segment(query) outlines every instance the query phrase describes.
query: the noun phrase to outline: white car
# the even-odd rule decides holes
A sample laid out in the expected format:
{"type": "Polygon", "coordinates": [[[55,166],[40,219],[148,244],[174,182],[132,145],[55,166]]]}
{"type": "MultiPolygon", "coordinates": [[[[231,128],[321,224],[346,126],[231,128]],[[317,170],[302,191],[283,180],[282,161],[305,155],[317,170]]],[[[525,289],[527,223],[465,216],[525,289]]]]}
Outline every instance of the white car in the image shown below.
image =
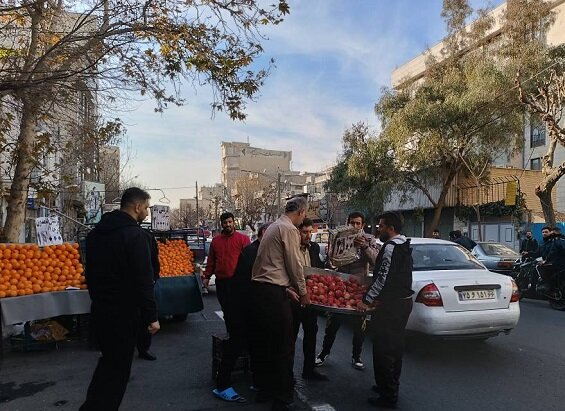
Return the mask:
{"type": "Polygon", "coordinates": [[[519,291],[513,280],[508,276],[490,272],[470,253],[455,243],[448,241],[424,238],[412,238],[411,242],[413,262],[413,274],[414,306],[407,325],[407,330],[424,334],[443,337],[485,339],[503,333],[507,334],[517,325],[520,316],[519,291]]]}
{"type": "Polygon", "coordinates": [[[320,247],[320,257],[321,261],[325,261],[327,256],[327,247],[329,240],[329,232],[326,230],[318,230],[317,232],[313,232],[311,235],[311,241],[314,242],[318,243],[320,247]]]}

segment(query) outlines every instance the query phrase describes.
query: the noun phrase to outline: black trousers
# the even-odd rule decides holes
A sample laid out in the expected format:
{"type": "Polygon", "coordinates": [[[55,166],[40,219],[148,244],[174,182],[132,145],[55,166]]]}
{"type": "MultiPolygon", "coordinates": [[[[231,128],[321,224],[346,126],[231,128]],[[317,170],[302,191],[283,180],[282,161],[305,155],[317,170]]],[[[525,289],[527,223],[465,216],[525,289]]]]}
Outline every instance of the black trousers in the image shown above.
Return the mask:
{"type": "Polygon", "coordinates": [[[292,303],[293,315],[294,341],[296,341],[299,331],[300,325],[302,325],[303,331],[303,352],[304,356],[303,373],[308,373],[314,371],[316,350],[316,339],[318,330],[317,319],[317,311],[307,307],[303,308],[297,303],[293,301],[292,303]]]}
{"type": "Polygon", "coordinates": [[[398,398],[400,378],[402,366],[402,359],[405,348],[405,329],[413,304],[412,299],[398,299],[382,302],[372,314],[369,328],[369,332],[373,343],[373,364],[375,381],[380,395],[393,402],[396,402],[398,398]]]}
{"type": "Polygon", "coordinates": [[[231,386],[231,375],[238,358],[244,351],[248,350],[248,323],[247,319],[248,313],[246,308],[245,295],[242,285],[231,280],[217,280],[216,285],[216,291],[218,299],[222,308],[226,329],[229,335],[229,339],[224,341],[222,345],[222,358],[220,362],[216,379],[217,390],[223,391],[231,386]]]}
{"type": "Polygon", "coordinates": [[[264,283],[252,282],[251,287],[250,299],[252,310],[252,315],[250,324],[251,336],[250,334],[251,362],[255,380],[259,389],[271,394],[276,402],[287,404],[293,402],[293,392],[294,338],[291,302],[284,287],[264,283]]]}
{"type": "Polygon", "coordinates": [[[141,323],[138,331],[137,342],[137,349],[140,354],[148,351],[151,345],[152,338],[152,334],[147,331],[147,327],[145,324],[141,323]]]}
{"type": "Polygon", "coordinates": [[[125,392],[130,375],[133,357],[140,320],[137,314],[130,315],[111,313],[104,313],[93,311],[91,317],[94,329],[94,334],[102,354],[99,360],[87,392],[86,402],[80,407],[80,411],[111,411],[118,410],[125,392]]]}
{"type": "Polygon", "coordinates": [[[365,318],[364,316],[358,316],[338,314],[330,314],[327,319],[324,339],[323,341],[322,352],[326,355],[330,353],[340,327],[343,322],[347,321],[351,323],[353,327],[352,356],[354,358],[358,358],[360,357],[365,336],[364,335],[363,325],[365,318]]]}

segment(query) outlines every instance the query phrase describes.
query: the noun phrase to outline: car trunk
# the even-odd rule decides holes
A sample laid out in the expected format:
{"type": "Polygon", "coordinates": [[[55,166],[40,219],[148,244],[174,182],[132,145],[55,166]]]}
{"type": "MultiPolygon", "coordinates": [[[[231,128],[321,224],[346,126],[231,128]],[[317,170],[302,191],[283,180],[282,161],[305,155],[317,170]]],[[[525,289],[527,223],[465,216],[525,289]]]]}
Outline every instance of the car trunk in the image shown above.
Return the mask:
{"type": "MultiPolygon", "coordinates": [[[[510,302],[512,290],[511,278],[501,275],[497,275],[484,270],[451,270],[443,272],[439,270],[434,272],[430,276],[441,294],[444,309],[447,312],[475,311],[480,310],[503,309],[508,308],[510,302]]],[[[422,278],[425,276],[424,272],[414,272],[415,276],[422,278]]]]}

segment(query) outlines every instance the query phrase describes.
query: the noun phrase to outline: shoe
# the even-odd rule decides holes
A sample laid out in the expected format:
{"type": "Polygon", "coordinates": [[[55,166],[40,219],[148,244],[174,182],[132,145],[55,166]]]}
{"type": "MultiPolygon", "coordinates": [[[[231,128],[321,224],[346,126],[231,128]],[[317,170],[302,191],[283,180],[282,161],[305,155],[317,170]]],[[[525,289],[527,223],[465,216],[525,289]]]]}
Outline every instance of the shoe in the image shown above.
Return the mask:
{"type": "Polygon", "coordinates": [[[365,367],[360,357],[355,358],[354,356],[352,359],[352,367],[358,370],[363,370],[365,367]]]}
{"type": "Polygon", "coordinates": [[[315,366],[318,367],[322,366],[326,361],[329,355],[330,354],[327,354],[322,351],[316,356],[315,361],[315,366]]]}
{"type": "Polygon", "coordinates": [[[271,411],[293,411],[304,410],[304,408],[303,408],[298,405],[294,403],[286,403],[278,401],[274,401],[272,405],[271,411]]]}
{"type": "Polygon", "coordinates": [[[373,398],[375,397],[372,397],[368,398],[369,405],[370,404],[378,408],[387,409],[397,409],[396,401],[383,397],[373,398]]]}
{"type": "Polygon", "coordinates": [[[146,352],[139,352],[139,358],[150,361],[155,361],[157,358],[153,353],[149,351],[144,351],[146,352]]]}
{"type": "Polygon", "coordinates": [[[312,371],[302,373],[302,377],[306,380],[317,381],[328,381],[329,379],[327,376],[321,373],[316,370],[312,370],[312,371]]]}

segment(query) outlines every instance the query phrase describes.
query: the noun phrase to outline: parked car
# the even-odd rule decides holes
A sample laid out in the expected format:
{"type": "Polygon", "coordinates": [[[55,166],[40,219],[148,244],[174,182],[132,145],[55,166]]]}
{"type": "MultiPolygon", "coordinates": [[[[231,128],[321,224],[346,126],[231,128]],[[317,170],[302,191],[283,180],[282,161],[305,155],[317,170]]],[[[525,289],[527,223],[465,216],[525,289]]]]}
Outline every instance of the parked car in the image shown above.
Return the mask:
{"type": "Polygon", "coordinates": [[[517,252],[504,244],[493,242],[478,242],[476,246],[473,248],[472,253],[487,269],[494,272],[507,275],[511,275],[513,270],[513,263],[521,256],[517,252]]]}
{"type": "Polygon", "coordinates": [[[450,241],[424,238],[413,238],[411,242],[414,267],[413,272],[414,307],[407,325],[407,330],[424,334],[448,338],[486,339],[502,333],[508,334],[517,324],[520,316],[519,291],[513,279],[507,276],[491,272],[470,253],[460,246],[450,241]]]}

